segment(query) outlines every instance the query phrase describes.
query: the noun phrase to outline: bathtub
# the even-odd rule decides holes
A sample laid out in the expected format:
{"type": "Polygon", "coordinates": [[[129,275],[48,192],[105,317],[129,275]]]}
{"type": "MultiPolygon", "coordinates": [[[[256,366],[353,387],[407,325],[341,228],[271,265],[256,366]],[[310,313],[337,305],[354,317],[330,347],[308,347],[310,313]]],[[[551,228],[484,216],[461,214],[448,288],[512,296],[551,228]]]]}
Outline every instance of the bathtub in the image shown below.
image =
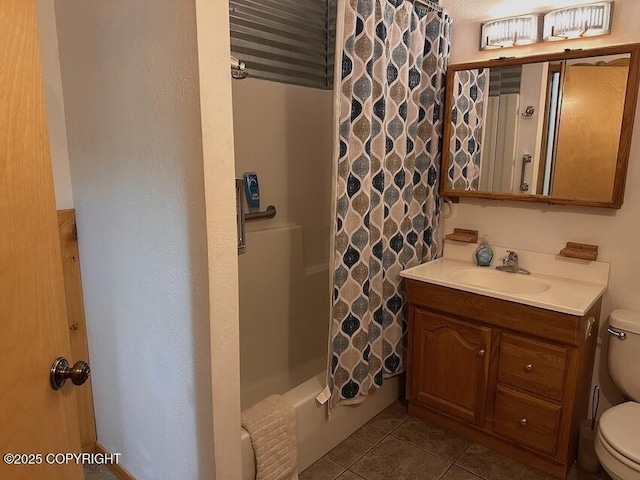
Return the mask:
{"type": "MultiPolygon", "coordinates": [[[[294,224],[249,225],[247,232],[247,250],[239,259],[240,307],[240,365],[241,409],[245,409],[271,394],[280,394],[295,407],[297,415],[298,467],[301,472],[391,403],[399,396],[399,382],[397,378],[391,379],[360,406],[340,407],[333,412],[330,419],[326,420],[326,406],[317,404],[315,398],[325,387],[325,373],[321,371],[326,368],[329,319],[328,227],[313,229],[294,224]]],[[[255,461],[248,432],[242,430],[243,478],[249,480],[255,479],[255,461]]]]}
{"type": "MultiPolygon", "coordinates": [[[[400,387],[398,376],[386,380],[383,387],[370,394],[364,403],[354,406],[344,406],[336,408],[328,420],[326,414],[326,406],[318,404],[315,398],[324,389],[326,373],[322,372],[282,395],[296,409],[296,422],[298,453],[298,472],[301,472],[315,462],[372,418],[392,403],[399,397],[400,387]]],[[[241,433],[243,480],[255,480],[255,460],[249,434],[246,430],[242,428],[241,433]]]]}

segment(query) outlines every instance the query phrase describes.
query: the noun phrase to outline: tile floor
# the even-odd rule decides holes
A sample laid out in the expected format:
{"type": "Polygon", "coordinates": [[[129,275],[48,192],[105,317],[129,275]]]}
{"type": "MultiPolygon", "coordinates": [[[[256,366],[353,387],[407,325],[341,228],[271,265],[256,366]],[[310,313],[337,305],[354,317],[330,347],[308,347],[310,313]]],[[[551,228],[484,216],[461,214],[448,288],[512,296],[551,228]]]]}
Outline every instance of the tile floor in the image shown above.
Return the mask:
{"type": "MultiPolygon", "coordinates": [[[[546,474],[499,454],[485,447],[468,441],[454,433],[439,428],[414,417],[409,418],[404,401],[397,401],[299,475],[299,480],[477,480],[554,480],[546,474]]],[[[104,465],[86,465],[85,469],[85,480],[118,480],[104,465]]],[[[605,474],[594,475],[579,471],[575,466],[567,480],[606,480],[610,478],[605,474]]]]}
{"type": "Polygon", "coordinates": [[[85,480],[119,480],[105,465],[85,465],[84,468],[85,480]]]}
{"type": "MultiPolygon", "coordinates": [[[[483,446],[468,441],[456,434],[442,429],[416,418],[408,416],[405,402],[397,401],[299,475],[300,480],[461,480],[554,480],[550,476],[495,452],[483,446]]],[[[605,473],[594,475],[580,471],[574,467],[566,480],[605,480],[609,478],[605,473]]]]}

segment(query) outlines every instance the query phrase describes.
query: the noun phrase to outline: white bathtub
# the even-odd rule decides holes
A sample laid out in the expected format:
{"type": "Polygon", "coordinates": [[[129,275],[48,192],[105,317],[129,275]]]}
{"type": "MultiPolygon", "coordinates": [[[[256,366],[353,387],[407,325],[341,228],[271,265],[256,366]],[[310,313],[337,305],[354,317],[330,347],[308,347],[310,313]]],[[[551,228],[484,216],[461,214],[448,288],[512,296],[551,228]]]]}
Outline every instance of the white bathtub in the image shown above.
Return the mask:
{"type": "MultiPolygon", "coordinates": [[[[325,383],[325,373],[323,372],[287,392],[283,396],[296,410],[298,453],[298,472],[302,471],[319,459],[330,450],[341,442],[398,398],[400,390],[399,380],[398,376],[386,380],[382,388],[369,395],[366,401],[360,405],[339,407],[333,411],[331,417],[327,419],[325,405],[319,405],[315,398],[323,390],[325,383]]],[[[241,434],[243,470],[243,480],[255,480],[255,462],[249,434],[246,430],[242,429],[241,434]]]]}
{"type": "MultiPolygon", "coordinates": [[[[270,394],[280,394],[295,407],[297,414],[298,470],[302,471],[317,460],[391,403],[399,396],[399,382],[397,378],[391,379],[365,402],[358,406],[337,408],[328,421],[326,418],[326,406],[317,404],[315,397],[324,389],[325,373],[317,373],[326,368],[329,319],[328,227],[306,230],[295,224],[269,226],[247,226],[247,252],[239,257],[240,311],[241,403],[244,410],[270,394]]],[[[248,432],[242,429],[243,479],[255,480],[255,462],[248,432]]]]}

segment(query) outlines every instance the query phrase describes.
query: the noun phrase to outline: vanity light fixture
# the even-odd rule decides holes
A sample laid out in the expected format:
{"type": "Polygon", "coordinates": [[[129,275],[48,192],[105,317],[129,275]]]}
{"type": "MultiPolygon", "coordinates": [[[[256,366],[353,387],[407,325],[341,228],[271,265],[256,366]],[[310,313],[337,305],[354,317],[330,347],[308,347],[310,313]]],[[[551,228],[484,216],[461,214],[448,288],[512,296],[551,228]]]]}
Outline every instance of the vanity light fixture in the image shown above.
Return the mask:
{"type": "Polygon", "coordinates": [[[525,45],[536,43],[539,41],[538,14],[531,14],[494,20],[482,24],[481,29],[481,42],[480,49],[484,50],[525,45]]]}
{"type": "Polygon", "coordinates": [[[576,6],[555,10],[545,14],[543,22],[543,37],[544,41],[552,41],[604,35],[609,34],[611,30],[611,15],[613,2],[609,1],[576,6]]]}

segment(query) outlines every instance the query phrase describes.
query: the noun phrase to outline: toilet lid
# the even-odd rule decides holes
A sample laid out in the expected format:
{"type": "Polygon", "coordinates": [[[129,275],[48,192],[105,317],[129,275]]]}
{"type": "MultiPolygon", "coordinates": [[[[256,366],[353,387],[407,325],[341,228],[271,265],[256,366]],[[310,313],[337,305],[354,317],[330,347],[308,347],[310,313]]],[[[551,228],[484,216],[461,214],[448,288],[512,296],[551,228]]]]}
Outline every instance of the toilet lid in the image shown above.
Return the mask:
{"type": "Polygon", "coordinates": [[[640,442],[638,438],[640,430],[640,404],[633,402],[627,402],[610,409],[603,413],[600,420],[599,428],[602,435],[607,442],[619,453],[636,463],[640,463],[640,442]]]}

